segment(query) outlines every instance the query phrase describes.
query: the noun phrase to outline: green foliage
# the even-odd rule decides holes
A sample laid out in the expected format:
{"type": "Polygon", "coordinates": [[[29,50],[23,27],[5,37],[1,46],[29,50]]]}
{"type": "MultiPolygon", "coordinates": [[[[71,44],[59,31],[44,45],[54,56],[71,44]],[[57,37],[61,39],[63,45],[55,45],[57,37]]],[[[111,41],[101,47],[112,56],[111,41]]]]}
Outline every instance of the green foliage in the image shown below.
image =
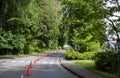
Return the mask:
{"type": "Polygon", "coordinates": [[[68,44],[69,42],[72,46],[79,45],[81,46],[81,52],[87,51],[89,46],[89,42],[92,42],[91,41],[95,43],[96,42],[101,45],[101,43],[102,45],[104,41],[106,38],[105,33],[105,29],[104,25],[105,26],[102,20],[102,16],[101,11],[102,9],[100,3],[99,5],[99,1],[95,0],[88,0],[90,1],[86,0],[61,0],[63,5],[64,5],[63,9],[64,13],[64,23],[63,21],[65,28],[64,26],[64,30],[66,27],[67,31],[63,33],[67,33],[68,44]]]}
{"type": "Polygon", "coordinates": [[[79,54],[72,49],[71,49],[65,53],[65,58],[69,60],[72,60],[77,59],[77,54],[79,54]]]}
{"type": "Polygon", "coordinates": [[[74,33],[72,41],[73,45],[77,45],[76,44],[80,46],[80,51],[78,52],[92,51],[98,51],[100,48],[100,43],[101,42],[97,41],[94,40],[92,35],[90,34],[86,35],[86,36],[79,33],[81,31],[77,30],[79,31],[75,30],[74,29],[74,33]]]}
{"type": "Polygon", "coordinates": [[[100,70],[110,72],[117,72],[117,63],[118,65],[117,60],[117,54],[112,52],[100,52],[96,54],[95,57],[96,58],[95,61],[96,67],[100,70]]]}
{"type": "Polygon", "coordinates": [[[74,36],[72,42],[73,40],[74,45],[79,44],[80,46],[80,52],[91,51],[98,51],[100,49],[100,45],[99,42],[97,42],[92,39],[93,37],[90,35],[89,35],[84,38],[83,36],[83,38],[79,36],[78,38],[78,36],[74,36]]]}
{"type": "Polygon", "coordinates": [[[54,40],[53,42],[53,40],[49,40],[49,48],[52,49],[57,49],[58,47],[58,42],[54,40]]]}
{"type": "Polygon", "coordinates": [[[11,52],[11,54],[17,54],[23,52],[23,51],[26,41],[23,35],[19,35],[18,33],[18,35],[14,34],[10,31],[7,32],[3,31],[0,33],[1,37],[0,35],[0,49],[2,53],[0,53],[1,54],[9,53],[8,54],[11,52]]]}
{"type": "Polygon", "coordinates": [[[83,67],[88,69],[92,71],[107,77],[108,78],[118,78],[118,74],[114,72],[115,73],[112,73],[104,71],[99,70],[96,68],[95,61],[93,60],[81,60],[79,61],[75,61],[75,65],[76,64],[83,67]]]}
{"type": "Polygon", "coordinates": [[[77,60],[75,59],[82,60],[93,60],[96,53],[97,52],[87,52],[81,53],[77,52],[72,49],[70,50],[69,51],[65,53],[65,58],[69,60],[77,60]]]}
{"type": "Polygon", "coordinates": [[[97,52],[83,52],[85,53],[80,53],[78,59],[83,60],[93,60],[95,55],[97,52]]]}
{"type": "MultiPolygon", "coordinates": [[[[5,25],[6,26],[0,28],[5,32],[1,32],[0,41],[0,49],[2,50],[3,54],[6,54],[6,52],[12,53],[13,52],[17,54],[18,53],[30,53],[36,50],[38,50],[38,47],[43,48],[51,48],[49,49],[57,48],[58,46],[58,39],[60,34],[59,27],[60,23],[61,25],[61,20],[62,16],[60,12],[61,11],[61,7],[59,3],[59,1],[53,0],[40,0],[42,1],[36,0],[24,0],[26,1],[20,0],[13,0],[12,2],[8,0],[6,0],[2,2],[2,7],[4,7],[2,14],[3,22],[5,25]]],[[[1,16],[0,18],[1,20],[1,16]]]]}
{"type": "Polygon", "coordinates": [[[41,8],[40,14],[41,12],[40,17],[41,17],[40,26],[41,24],[39,31],[41,32],[41,36],[40,34],[39,38],[43,44],[41,45],[44,49],[45,47],[48,48],[58,47],[58,39],[60,34],[59,27],[60,23],[61,25],[61,20],[62,16],[60,14],[60,10],[62,9],[59,9],[60,5],[58,4],[60,3],[54,0],[42,0],[42,2],[39,2],[39,6],[45,8],[43,9],[41,8]],[[56,43],[55,44],[55,45],[52,44],[56,43]],[[56,6],[57,5],[59,6],[56,6]]]}
{"type": "Polygon", "coordinates": [[[39,42],[38,40],[32,40],[34,41],[30,41],[28,44],[27,42],[24,48],[24,52],[25,54],[35,52],[33,51],[38,50],[38,46],[36,46],[40,43],[39,42]]]}
{"type": "Polygon", "coordinates": [[[106,24],[107,34],[108,38],[109,36],[111,40],[115,38],[113,35],[115,35],[118,39],[120,36],[119,34],[120,30],[120,18],[119,14],[120,10],[119,5],[120,7],[119,2],[119,0],[103,0],[105,1],[100,1],[100,3],[102,7],[100,7],[104,9],[105,10],[101,10],[101,14],[105,15],[102,17],[106,20],[104,21],[106,24]],[[108,4],[109,2],[109,6],[108,4]]]}
{"type": "Polygon", "coordinates": [[[87,42],[87,51],[91,51],[96,52],[99,50],[100,50],[100,43],[99,42],[91,41],[89,42],[87,42]]]}

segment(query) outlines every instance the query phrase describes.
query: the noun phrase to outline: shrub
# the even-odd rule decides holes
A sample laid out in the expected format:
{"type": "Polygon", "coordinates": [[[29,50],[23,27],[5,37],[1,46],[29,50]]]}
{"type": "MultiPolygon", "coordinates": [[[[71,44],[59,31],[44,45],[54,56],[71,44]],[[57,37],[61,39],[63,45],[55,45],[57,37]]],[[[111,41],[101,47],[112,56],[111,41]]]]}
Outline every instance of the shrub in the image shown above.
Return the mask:
{"type": "Polygon", "coordinates": [[[49,40],[49,44],[48,42],[49,46],[49,49],[58,49],[58,41],[56,40],[49,40]]]}
{"type": "Polygon", "coordinates": [[[77,59],[77,55],[79,54],[72,49],[71,49],[65,53],[65,58],[69,60],[73,60],[77,59]]]}
{"type": "Polygon", "coordinates": [[[39,41],[34,39],[35,40],[31,40],[31,42],[26,43],[26,46],[24,48],[24,53],[27,54],[34,52],[36,50],[37,50],[38,47],[37,46],[39,41]]]}
{"type": "Polygon", "coordinates": [[[96,57],[95,61],[96,67],[100,70],[110,72],[115,72],[116,71],[117,73],[117,54],[112,52],[100,52],[96,54],[95,59],[96,57]]]}
{"type": "Polygon", "coordinates": [[[81,60],[93,60],[95,55],[97,52],[85,52],[83,53],[79,53],[78,59],[81,60]]]}
{"type": "Polygon", "coordinates": [[[18,54],[22,52],[23,52],[24,47],[26,42],[26,40],[24,36],[19,34],[14,34],[10,31],[2,31],[0,34],[0,52],[1,50],[0,54],[18,54]]]}
{"type": "Polygon", "coordinates": [[[87,52],[81,53],[77,52],[72,49],[69,50],[69,51],[65,53],[65,58],[69,60],[77,60],[75,59],[82,60],[90,60],[94,59],[94,54],[95,56],[96,52],[87,52]]]}

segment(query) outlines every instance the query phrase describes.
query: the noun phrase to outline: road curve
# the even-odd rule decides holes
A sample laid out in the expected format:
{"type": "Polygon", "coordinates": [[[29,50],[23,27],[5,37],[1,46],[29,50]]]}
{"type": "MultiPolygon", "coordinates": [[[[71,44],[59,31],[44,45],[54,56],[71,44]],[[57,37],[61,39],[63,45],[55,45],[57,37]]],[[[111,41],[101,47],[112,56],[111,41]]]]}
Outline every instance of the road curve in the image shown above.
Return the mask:
{"type": "Polygon", "coordinates": [[[62,51],[61,53],[56,53],[46,57],[40,60],[35,64],[32,64],[32,68],[30,68],[29,72],[30,76],[26,76],[25,73],[26,73],[26,69],[28,66],[30,62],[30,60],[32,60],[38,57],[38,56],[42,56],[43,55],[38,55],[28,56],[26,57],[13,59],[1,64],[0,65],[0,78],[79,78],[77,77],[73,74],[68,71],[64,68],[62,67],[59,61],[59,57],[63,55],[62,51]]]}
{"type": "Polygon", "coordinates": [[[56,54],[55,54],[49,57],[45,58],[37,63],[38,64],[34,65],[32,69],[30,69],[31,75],[27,78],[77,78],[77,77],[62,67],[59,61],[59,57],[64,54],[62,53],[58,53],[56,54]]]}

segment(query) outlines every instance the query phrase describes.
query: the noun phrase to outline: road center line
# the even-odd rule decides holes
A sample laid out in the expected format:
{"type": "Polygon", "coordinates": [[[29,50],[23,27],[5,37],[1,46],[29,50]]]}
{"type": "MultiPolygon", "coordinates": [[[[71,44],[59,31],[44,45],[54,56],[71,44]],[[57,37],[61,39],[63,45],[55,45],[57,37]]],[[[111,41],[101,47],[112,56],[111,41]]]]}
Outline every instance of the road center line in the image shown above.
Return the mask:
{"type": "Polygon", "coordinates": [[[10,62],[17,62],[14,60],[12,61],[10,62]]]}
{"type": "Polygon", "coordinates": [[[20,61],[20,63],[23,63],[25,61],[20,61]]]}
{"type": "Polygon", "coordinates": [[[21,75],[21,78],[23,78],[23,75],[21,75]]]}

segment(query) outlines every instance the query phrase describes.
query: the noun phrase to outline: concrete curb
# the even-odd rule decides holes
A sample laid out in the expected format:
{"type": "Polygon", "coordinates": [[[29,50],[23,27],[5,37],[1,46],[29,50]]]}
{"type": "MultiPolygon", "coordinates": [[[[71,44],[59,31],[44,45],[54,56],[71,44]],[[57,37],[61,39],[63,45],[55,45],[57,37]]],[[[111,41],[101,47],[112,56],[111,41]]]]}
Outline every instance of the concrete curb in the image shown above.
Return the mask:
{"type": "Polygon", "coordinates": [[[63,63],[63,57],[60,57],[59,62],[60,60],[61,65],[66,69],[75,75],[79,78],[83,78],[83,77],[79,75],[79,73],[75,71],[68,66],[63,63]]]}
{"type": "Polygon", "coordinates": [[[80,78],[109,78],[103,75],[101,75],[95,72],[89,70],[83,67],[76,66],[75,64],[71,62],[66,60],[62,57],[61,56],[60,61],[62,66],[74,74],[80,78]]]}

